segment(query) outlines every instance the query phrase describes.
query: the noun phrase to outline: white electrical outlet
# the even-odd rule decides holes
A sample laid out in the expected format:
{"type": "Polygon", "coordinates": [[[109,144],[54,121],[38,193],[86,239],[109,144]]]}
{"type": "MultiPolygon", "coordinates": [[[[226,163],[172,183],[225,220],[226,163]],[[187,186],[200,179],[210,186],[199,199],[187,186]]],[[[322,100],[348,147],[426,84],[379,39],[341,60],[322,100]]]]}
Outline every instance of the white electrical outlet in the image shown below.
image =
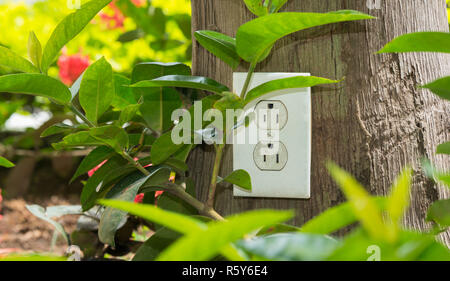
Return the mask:
{"type": "MultiPolygon", "coordinates": [[[[243,169],[250,173],[252,181],[252,191],[247,191],[235,186],[234,191],[234,196],[247,197],[288,198],[310,199],[311,135],[311,92],[309,87],[299,89],[286,89],[273,92],[253,101],[246,106],[244,116],[249,116],[248,126],[239,126],[233,133],[233,170],[243,169]]],[[[273,80],[298,76],[310,76],[306,73],[254,73],[250,84],[249,89],[273,80]]],[[[233,73],[233,88],[235,93],[240,93],[244,85],[247,73],[233,73]]]]}

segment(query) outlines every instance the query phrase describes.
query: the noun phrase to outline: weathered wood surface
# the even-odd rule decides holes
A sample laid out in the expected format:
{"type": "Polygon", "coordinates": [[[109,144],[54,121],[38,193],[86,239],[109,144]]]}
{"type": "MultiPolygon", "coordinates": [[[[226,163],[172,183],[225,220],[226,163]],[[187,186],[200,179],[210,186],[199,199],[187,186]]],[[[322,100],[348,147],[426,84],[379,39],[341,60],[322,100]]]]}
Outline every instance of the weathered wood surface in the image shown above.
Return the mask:
{"type": "MultiPolygon", "coordinates": [[[[336,87],[318,87],[313,89],[313,135],[311,189],[311,200],[263,199],[233,198],[230,187],[220,189],[216,201],[217,211],[227,214],[259,208],[296,209],[296,216],[293,223],[299,225],[326,209],[343,201],[344,197],[328,175],[324,163],[330,158],[350,172],[374,194],[386,194],[395,178],[402,168],[409,164],[413,166],[415,173],[411,211],[405,219],[407,225],[416,228],[425,228],[424,218],[430,202],[449,196],[449,191],[420,176],[420,158],[429,157],[441,168],[449,168],[448,158],[436,157],[434,152],[437,145],[449,139],[449,119],[450,105],[424,90],[418,90],[416,86],[450,73],[450,56],[434,54],[397,54],[376,55],[376,51],[398,35],[418,31],[449,31],[444,0],[405,0],[381,1],[380,9],[369,9],[364,0],[290,0],[283,11],[324,12],[341,9],[354,9],[376,16],[377,20],[338,24],[295,33],[276,44],[274,53],[256,69],[262,72],[309,72],[313,75],[339,79],[346,77],[345,81],[336,87]]],[[[254,17],[245,7],[242,0],[192,0],[193,30],[210,29],[233,36],[240,25],[254,17]]],[[[193,55],[193,70],[195,74],[208,76],[232,86],[232,69],[194,42],[193,55]]],[[[199,197],[205,201],[213,163],[213,151],[211,147],[199,147],[189,158],[191,172],[197,184],[199,197]]],[[[232,171],[231,146],[227,152],[221,174],[225,175],[232,171]]],[[[246,71],[247,65],[243,65],[237,70],[246,71]]],[[[444,238],[449,242],[450,238],[446,233],[444,238]]]]}

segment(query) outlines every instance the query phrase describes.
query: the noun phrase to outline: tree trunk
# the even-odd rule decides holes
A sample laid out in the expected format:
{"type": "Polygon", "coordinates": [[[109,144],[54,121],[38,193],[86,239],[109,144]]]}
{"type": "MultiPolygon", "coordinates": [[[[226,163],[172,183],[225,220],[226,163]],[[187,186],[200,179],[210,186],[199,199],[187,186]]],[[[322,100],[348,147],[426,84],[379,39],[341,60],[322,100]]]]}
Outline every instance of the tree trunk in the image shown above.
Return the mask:
{"type": "MultiPolygon", "coordinates": [[[[377,55],[377,51],[395,37],[405,33],[420,31],[448,31],[448,26],[444,0],[406,0],[380,1],[379,7],[366,4],[378,1],[344,0],[290,0],[283,11],[311,12],[324,12],[342,9],[353,9],[376,16],[375,20],[336,24],[295,33],[277,43],[271,56],[260,65],[257,72],[309,72],[313,75],[335,79],[345,78],[345,82],[333,87],[313,87],[312,106],[313,112],[311,190],[311,199],[306,200],[233,198],[230,185],[220,189],[216,199],[216,209],[224,215],[259,208],[295,209],[296,217],[292,222],[298,226],[328,208],[345,200],[339,189],[329,176],[324,164],[329,158],[351,173],[374,194],[387,194],[396,177],[406,165],[411,164],[415,172],[411,210],[404,220],[408,226],[420,229],[426,228],[425,219],[426,211],[430,203],[440,198],[448,197],[448,191],[428,180],[420,172],[420,159],[427,156],[441,169],[449,169],[449,161],[435,155],[436,145],[448,140],[450,103],[441,100],[426,90],[416,89],[420,85],[450,73],[450,56],[427,53],[393,54],[377,55]]],[[[193,30],[214,30],[233,36],[240,25],[254,17],[245,7],[242,0],[192,0],[193,30]]],[[[194,43],[193,54],[193,74],[208,76],[228,85],[232,86],[232,69],[201,47],[198,43],[194,43]]],[[[190,171],[196,182],[199,196],[202,200],[206,199],[213,162],[213,151],[211,147],[202,146],[197,148],[189,159],[190,171]]],[[[228,147],[221,175],[226,175],[232,171],[232,147],[228,147]]],[[[249,65],[242,65],[237,71],[246,71],[249,65]]],[[[443,238],[450,242],[448,234],[443,238]]]]}

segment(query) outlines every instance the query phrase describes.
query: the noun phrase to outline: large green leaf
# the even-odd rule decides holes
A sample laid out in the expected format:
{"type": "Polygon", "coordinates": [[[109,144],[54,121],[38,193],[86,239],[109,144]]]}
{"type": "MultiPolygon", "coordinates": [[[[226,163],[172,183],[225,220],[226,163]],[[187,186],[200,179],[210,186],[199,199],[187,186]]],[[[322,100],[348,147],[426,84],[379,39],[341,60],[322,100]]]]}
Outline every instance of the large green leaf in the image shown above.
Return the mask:
{"type": "Polygon", "coordinates": [[[9,49],[2,46],[0,46],[0,66],[6,67],[16,71],[32,73],[39,73],[39,69],[36,67],[29,61],[15,53],[9,49]]]}
{"type": "Polygon", "coordinates": [[[78,177],[86,173],[97,166],[104,161],[108,159],[114,155],[115,153],[111,148],[104,146],[99,146],[90,152],[82,161],[78,167],[70,182],[72,182],[78,177]]]}
{"type": "Polygon", "coordinates": [[[235,170],[230,174],[222,180],[231,183],[240,187],[246,190],[247,190],[251,191],[252,187],[251,182],[251,178],[248,172],[244,170],[235,170]]]}
{"type": "Polygon", "coordinates": [[[10,168],[15,166],[14,164],[7,159],[3,157],[0,157],[0,166],[3,167],[10,168]]]}
{"type": "Polygon", "coordinates": [[[437,95],[442,98],[448,100],[450,100],[450,76],[449,76],[437,80],[423,86],[422,87],[430,90],[437,95]]]}
{"type": "Polygon", "coordinates": [[[48,98],[60,104],[68,104],[71,99],[71,94],[68,88],[60,81],[43,74],[33,74],[24,73],[20,74],[15,74],[5,75],[0,77],[0,92],[20,93],[41,96],[48,98]]]}
{"type": "Polygon", "coordinates": [[[445,142],[445,143],[438,145],[436,153],[439,154],[445,154],[450,155],[450,142],[445,142]]]}
{"type": "Polygon", "coordinates": [[[261,210],[256,211],[252,211],[229,217],[224,221],[208,223],[208,229],[188,233],[170,246],[162,253],[158,256],[157,260],[164,261],[202,261],[207,260],[215,256],[223,247],[243,237],[244,235],[263,227],[283,222],[289,219],[294,215],[289,211],[261,210]]]}
{"type": "Polygon", "coordinates": [[[238,66],[240,62],[240,58],[236,51],[236,39],[218,32],[205,30],[195,31],[194,35],[196,39],[203,47],[233,68],[234,69],[238,66]]]}
{"type": "MultiPolygon", "coordinates": [[[[206,228],[206,226],[203,222],[192,217],[190,217],[173,212],[163,210],[152,205],[136,204],[128,202],[103,199],[97,203],[110,207],[119,209],[161,225],[178,232],[184,234],[200,231],[206,228]]],[[[227,245],[220,250],[222,254],[232,260],[243,260],[234,247],[227,245]]]]}
{"type": "MultiPolygon", "coordinates": [[[[112,208],[108,206],[102,214],[100,221],[98,233],[100,241],[113,247],[115,247],[115,236],[116,232],[120,227],[123,223],[127,216],[127,212],[112,208]]],[[[133,202],[139,190],[142,186],[152,175],[152,174],[145,176],[141,173],[139,174],[132,174],[122,179],[119,183],[115,185],[110,192],[112,194],[106,197],[122,201],[126,201],[133,202]]]]}
{"type": "Polygon", "coordinates": [[[265,0],[265,5],[268,6],[271,1],[271,5],[272,6],[268,7],[269,13],[275,13],[279,11],[286,3],[289,0],[265,0]]]}
{"type": "Polygon", "coordinates": [[[28,55],[30,59],[36,67],[36,68],[40,69],[40,64],[42,56],[42,48],[40,42],[33,31],[29,33],[28,46],[28,55]]]}
{"type": "Polygon", "coordinates": [[[271,92],[283,89],[294,88],[301,88],[312,87],[317,85],[324,84],[339,83],[340,81],[317,77],[311,76],[299,76],[295,77],[274,80],[260,85],[254,88],[247,93],[245,99],[245,103],[247,104],[253,100],[271,92]]]}
{"type": "Polygon", "coordinates": [[[147,240],[145,242],[138,250],[133,258],[133,261],[154,261],[159,254],[171,244],[182,236],[181,234],[174,231],[170,229],[163,227],[157,231],[147,240]]]}
{"type": "Polygon", "coordinates": [[[256,256],[256,258],[274,261],[320,261],[325,259],[336,249],[339,244],[336,240],[328,236],[322,235],[299,233],[281,233],[267,236],[259,237],[249,240],[242,240],[237,243],[238,247],[243,249],[248,253],[256,256]]]}
{"type": "Polygon", "coordinates": [[[409,206],[410,202],[410,189],[412,173],[412,168],[405,168],[392,187],[391,192],[388,198],[387,203],[387,211],[395,228],[400,227],[402,217],[409,206]]]}
{"type": "Polygon", "coordinates": [[[349,174],[333,163],[328,163],[327,167],[334,180],[338,183],[346,197],[347,197],[355,214],[364,228],[374,239],[382,241],[386,240],[391,241],[395,238],[390,230],[386,226],[383,221],[380,210],[364,187],[349,174]]]}
{"type": "Polygon", "coordinates": [[[450,33],[444,32],[417,32],[403,35],[396,38],[379,51],[379,53],[389,53],[412,52],[435,52],[450,53],[450,33]]]}
{"type": "Polygon", "coordinates": [[[433,221],[440,225],[440,226],[445,228],[450,227],[450,199],[445,199],[447,200],[440,200],[433,203],[428,210],[427,215],[427,220],[429,221],[433,221]]]}
{"type": "Polygon", "coordinates": [[[68,125],[64,123],[58,123],[49,127],[42,132],[40,136],[45,137],[57,134],[61,134],[74,133],[82,130],[86,130],[89,129],[89,126],[85,124],[69,125],[68,125]]]}
{"type": "Polygon", "coordinates": [[[108,109],[112,102],[114,97],[113,73],[111,66],[103,57],[87,68],[84,73],[80,88],[79,97],[80,104],[84,110],[88,119],[95,124],[101,115],[108,109]]]}
{"type": "MultiPolygon", "coordinates": [[[[357,222],[358,218],[353,209],[353,207],[350,202],[346,202],[336,206],[328,209],[323,212],[317,216],[307,222],[302,226],[300,230],[301,232],[317,234],[331,234],[336,231],[357,222]]],[[[384,197],[375,197],[373,199],[375,203],[381,210],[385,209],[387,199],[384,197]]]]}
{"type": "Polygon", "coordinates": [[[93,0],[81,6],[81,9],[79,9],[65,17],[56,27],[50,37],[44,49],[41,65],[41,69],[45,74],[48,69],[64,45],[65,45],[84,29],[84,28],[94,17],[100,10],[111,2],[111,0],[93,0]]]}
{"type": "Polygon", "coordinates": [[[295,13],[291,12],[285,13],[277,13],[258,18],[244,24],[238,29],[236,39],[237,47],[237,51],[240,57],[249,62],[256,63],[262,60],[275,42],[285,36],[298,31],[317,26],[333,23],[358,20],[371,19],[374,17],[357,11],[347,10],[339,11],[325,13],[295,13]]]}
{"type": "Polygon", "coordinates": [[[177,144],[173,143],[171,133],[171,131],[168,132],[160,136],[153,144],[151,150],[151,154],[153,162],[155,165],[160,164],[178,151],[183,147],[183,144],[177,144]]]}
{"type": "Polygon", "coordinates": [[[151,80],[141,81],[135,84],[131,85],[131,87],[138,88],[143,88],[166,87],[172,87],[189,88],[208,91],[214,93],[221,94],[222,92],[229,91],[227,87],[209,78],[196,76],[174,75],[169,75],[151,80]]]}

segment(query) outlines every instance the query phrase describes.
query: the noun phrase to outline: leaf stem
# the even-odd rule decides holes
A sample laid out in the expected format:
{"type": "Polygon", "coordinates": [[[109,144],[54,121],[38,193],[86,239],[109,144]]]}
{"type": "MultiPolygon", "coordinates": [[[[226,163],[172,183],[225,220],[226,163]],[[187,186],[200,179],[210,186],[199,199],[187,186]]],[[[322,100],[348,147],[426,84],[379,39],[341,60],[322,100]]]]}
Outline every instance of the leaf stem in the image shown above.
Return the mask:
{"type": "Polygon", "coordinates": [[[145,169],[139,162],[134,160],[127,152],[123,152],[122,155],[122,156],[146,176],[150,175],[150,172],[145,169]]]}
{"type": "Polygon", "coordinates": [[[209,190],[207,204],[210,208],[214,208],[215,193],[216,191],[218,174],[220,169],[223,156],[223,152],[224,150],[225,144],[219,144],[216,148],[216,153],[212,176],[209,190]]]}
{"type": "Polygon", "coordinates": [[[71,105],[70,106],[70,110],[81,119],[90,127],[95,127],[95,126],[92,122],[87,119],[85,115],[78,110],[75,106],[71,105]]]}
{"type": "Polygon", "coordinates": [[[253,61],[250,65],[244,85],[242,89],[241,96],[240,94],[241,99],[244,99],[248,89],[250,82],[251,79],[253,74],[256,67],[256,63],[253,63],[253,61]]]}

